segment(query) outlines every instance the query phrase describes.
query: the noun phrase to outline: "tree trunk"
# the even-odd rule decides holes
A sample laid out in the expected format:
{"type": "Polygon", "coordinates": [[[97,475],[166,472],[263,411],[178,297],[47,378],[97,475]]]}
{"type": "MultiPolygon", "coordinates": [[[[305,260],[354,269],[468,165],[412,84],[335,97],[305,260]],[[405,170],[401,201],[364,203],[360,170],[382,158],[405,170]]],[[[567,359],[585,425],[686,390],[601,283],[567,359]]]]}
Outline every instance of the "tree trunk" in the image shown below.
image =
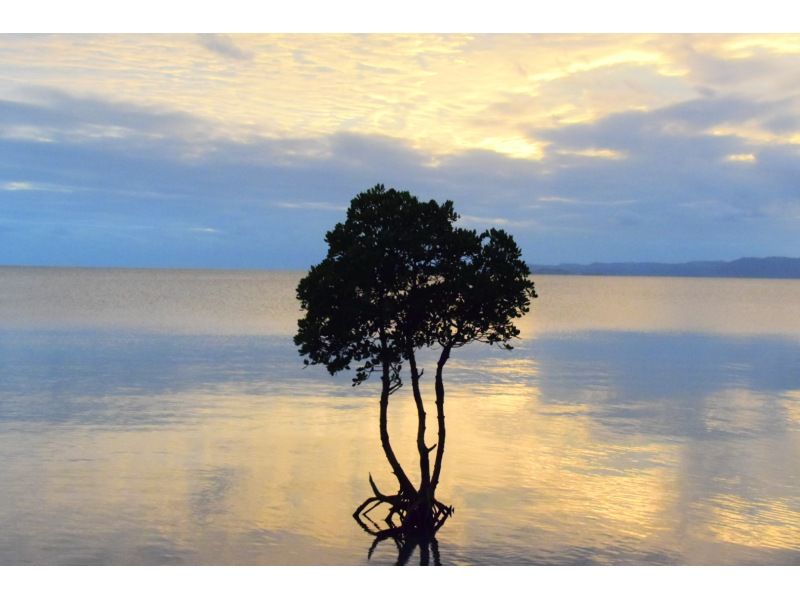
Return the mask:
{"type": "Polygon", "coordinates": [[[419,374],[413,350],[409,353],[409,362],[412,385],[412,389],[418,417],[417,446],[420,459],[420,472],[421,478],[420,489],[420,493],[425,499],[425,505],[431,505],[432,493],[430,490],[430,470],[429,451],[425,444],[426,415],[421,395],[419,384],[419,374]]]}
{"type": "Polygon", "coordinates": [[[389,365],[387,361],[383,361],[382,384],[382,389],[380,399],[380,434],[381,442],[385,455],[391,466],[394,474],[397,478],[400,485],[400,494],[415,495],[415,489],[400,464],[391,446],[389,439],[387,419],[388,409],[388,400],[390,392],[390,382],[389,365]]]}
{"type": "Polygon", "coordinates": [[[444,400],[445,395],[443,383],[443,368],[450,356],[451,346],[447,345],[443,349],[437,364],[437,368],[435,378],[435,386],[438,432],[437,449],[435,459],[433,473],[431,481],[431,492],[434,493],[438,484],[441,471],[445,445],[446,431],[445,427],[444,400]]]}

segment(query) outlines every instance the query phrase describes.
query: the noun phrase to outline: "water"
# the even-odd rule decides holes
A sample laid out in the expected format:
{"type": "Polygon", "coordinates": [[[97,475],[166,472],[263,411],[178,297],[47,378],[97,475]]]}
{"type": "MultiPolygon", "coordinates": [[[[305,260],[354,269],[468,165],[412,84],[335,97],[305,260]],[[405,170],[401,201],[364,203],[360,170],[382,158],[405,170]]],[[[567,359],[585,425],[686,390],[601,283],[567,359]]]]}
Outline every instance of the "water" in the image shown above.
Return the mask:
{"type": "MultiPolygon", "coordinates": [[[[0,564],[392,564],[398,557],[392,542],[382,542],[367,561],[371,539],[350,517],[355,507],[369,495],[368,472],[383,490],[391,490],[391,475],[378,439],[378,381],[352,389],[346,376],[332,378],[319,368],[304,369],[290,339],[299,313],[293,292],[300,273],[1,268],[0,273],[0,564]]],[[[480,345],[456,351],[446,369],[448,440],[438,497],[456,510],[437,535],[442,564],[800,564],[800,281],[539,276],[534,311],[521,322],[522,337],[512,353],[480,345]]],[[[389,431],[401,461],[413,470],[416,420],[409,388],[392,396],[389,431]]],[[[425,393],[432,413],[432,361],[426,354],[425,393]]]]}

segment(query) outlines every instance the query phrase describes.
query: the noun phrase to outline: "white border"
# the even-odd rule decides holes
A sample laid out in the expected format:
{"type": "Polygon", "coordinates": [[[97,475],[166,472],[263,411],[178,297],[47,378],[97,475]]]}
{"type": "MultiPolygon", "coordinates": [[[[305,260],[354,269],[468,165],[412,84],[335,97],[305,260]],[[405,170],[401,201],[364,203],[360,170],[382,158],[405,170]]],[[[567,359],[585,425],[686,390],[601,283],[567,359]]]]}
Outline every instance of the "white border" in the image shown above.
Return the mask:
{"type": "Polygon", "coordinates": [[[244,596],[299,597],[309,596],[407,598],[410,593],[442,598],[449,596],[479,596],[485,598],[504,596],[590,596],[594,598],[676,598],[676,594],[732,597],[761,595],[776,596],[791,595],[800,577],[799,567],[483,567],[461,568],[320,567],[9,567],[1,569],[4,590],[16,597],[47,595],[75,594],[85,598],[99,597],[138,598],[145,596],[192,597],[244,596]]]}
{"type": "MultiPolygon", "coordinates": [[[[27,0],[23,5],[8,3],[3,10],[2,30],[6,32],[173,32],[202,31],[327,32],[346,31],[427,32],[487,31],[492,32],[756,32],[798,30],[800,24],[790,3],[777,0],[707,2],[684,0],[649,2],[642,0],[568,0],[513,2],[509,0],[459,1],[410,0],[389,2],[377,0],[315,1],[304,0],[274,5],[241,0],[180,2],[149,0],[122,3],[105,0],[27,0]]],[[[5,567],[1,569],[4,589],[12,596],[55,595],[75,592],[83,597],[106,596],[141,598],[146,595],[181,596],[214,596],[246,593],[273,596],[331,595],[392,597],[410,594],[490,596],[511,594],[549,596],[675,597],[676,593],[731,596],[784,595],[798,587],[800,571],[797,567],[655,568],[497,568],[447,569],[435,571],[340,567],[184,568],[99,568],[5,567]]]]}
{"type": "Polygon", "coordinates": [[[800,30],[797,11],[788,0],[659,0],[376,0],[295,0],[288,2],[245,0],[144,0],[123,2],[106,0],[26,0],[5,3],[0,29],[4,32],[363,32],[694,32],[763,32],[800,30]]]}

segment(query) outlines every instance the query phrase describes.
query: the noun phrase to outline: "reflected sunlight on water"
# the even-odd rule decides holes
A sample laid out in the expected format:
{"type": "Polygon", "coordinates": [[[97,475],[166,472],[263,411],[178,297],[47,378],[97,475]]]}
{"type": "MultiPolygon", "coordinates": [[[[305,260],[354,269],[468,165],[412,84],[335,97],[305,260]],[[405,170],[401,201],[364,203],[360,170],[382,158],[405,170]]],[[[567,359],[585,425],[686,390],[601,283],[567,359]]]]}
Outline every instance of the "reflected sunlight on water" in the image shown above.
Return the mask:
{"type": "MultiPolygon", "coordinates": [[[[200,564],[365,564],[371,539],[352,520],[353,509],[368,495],[370,471],[381,489],[391,489],[392,476],[378,443],[377,381],[352,389],[346,376],[332,378],[317,368],[304,369],[290,340],[298,314],[293,291],[299,274],[262,272],[177,272],[2,268],[0,306],[0,563],[200,564]]],[[[439,498],[457,509],[437,535],[443,564],[720,563],[800,564],[800,316],[800,283],[794,281],[549,277],[537,277],[538,302],[522,324],[522,337],[512,353],[477,345],[456,352],[446,370],[448,438],[439,498]]],[[[408,388],[391,397],[389,430],[399,458],[413,471],[416,416],[408,388]]],[[[384,542],[368,562],[393,564],[398,551],[384,542]]],[[[423,377],[431,414],[433,373],[423,377]]]]}

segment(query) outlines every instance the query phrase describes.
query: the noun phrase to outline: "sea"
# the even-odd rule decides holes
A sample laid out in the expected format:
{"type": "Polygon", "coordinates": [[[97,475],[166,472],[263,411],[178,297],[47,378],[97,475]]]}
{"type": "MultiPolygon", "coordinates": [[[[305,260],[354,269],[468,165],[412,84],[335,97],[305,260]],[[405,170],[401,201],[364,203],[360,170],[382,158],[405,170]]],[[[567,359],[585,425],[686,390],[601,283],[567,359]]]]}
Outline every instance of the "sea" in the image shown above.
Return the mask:
{"type": "MultiPolygon", "coordinates": [[[[391,539],[379,542],[353,518],[354,509],[370,495],[369,475],[386,494],[397,490],[381,447],[378,426],[379,379],[353,387],[348,373],[331,376],[321,367],[305,367],[292,340],[301,313],[294,291],[303,272],[0,267],[0,565],[389,565],[397,563],[400,549],[391,539]]],[[[520,335],[511,351],[478,343],[455,350],[445,370],[447,441],[437,498],[454,510],[436,535],[437,561],[443,565],[800,565],[800,280],[562,276],[533,276],[539,297],[519,323],[520,335]]],[[[414,478],[416,414],[408,383],[390,398],[389,434],[401,463],[414,478]]],[[[434,353],[423,351],[419,358],[428,419],[428,445],[436,442],[433,391],[434,353]]],[[[419,547],[404,562],[419,564],[419,547]]]]}

